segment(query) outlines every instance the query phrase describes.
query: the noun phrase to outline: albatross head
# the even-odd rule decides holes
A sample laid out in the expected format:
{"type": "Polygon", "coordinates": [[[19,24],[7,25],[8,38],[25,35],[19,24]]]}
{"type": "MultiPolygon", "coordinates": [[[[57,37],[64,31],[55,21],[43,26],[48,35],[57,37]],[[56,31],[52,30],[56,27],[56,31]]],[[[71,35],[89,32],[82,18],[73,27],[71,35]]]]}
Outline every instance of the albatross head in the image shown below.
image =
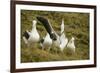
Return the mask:
{"type": "Polygon", "coordinates": [[[72,38],[73,42],[75,39],[73,36],[72,38]]]}
{"type": "Polygon", "coordinates": [[[36,20],[33,20],[33,27],[35,27],[37,22],[36,20]]]}

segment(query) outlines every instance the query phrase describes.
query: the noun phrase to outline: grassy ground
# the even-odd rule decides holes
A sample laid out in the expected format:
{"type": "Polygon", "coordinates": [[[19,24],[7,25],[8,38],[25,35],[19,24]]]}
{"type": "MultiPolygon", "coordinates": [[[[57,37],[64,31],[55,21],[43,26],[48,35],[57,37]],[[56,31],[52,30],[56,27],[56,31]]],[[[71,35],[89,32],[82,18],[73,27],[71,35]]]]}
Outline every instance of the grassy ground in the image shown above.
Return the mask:
{"type": "MultiPolygon", "coordinates": [[[[50,61],[54,61],[71,60],[82,60],[89,59],[89,14],[87,13],[82,13],[68,12],[64,13],[66,12],[58,12],[39,11],[25,10],[21,10],[21,62],[39,62],[50,61]],[[65,24],[65,31],[66,37],[70,40],[73,35],[75,37],[75,41],[76,51],[77,52],[73,53],[66,47],[65,46],[64,52],[60,52],[59,49],[59,48],[52,47],[50,51],[47,50],[49,49],[44,50],[43,51],[38,43],[37,44],[33,44],[31,47],[27,47],[24,42],[22,38],[23,31],[24,32],[27,28],[27,30],[31,30],[32,26],[32,20],[36,19],[36,16],[42,16],[47,17],[50,21],[55,31],[58,33],[60,32],[60,25],[63,17],[65,24]]],[[[46,34],[45,28],[44,28],[42,24],[38,22],[37,25],[37,29],[39,33],[41,38],[45,36],[46,34]]]]}

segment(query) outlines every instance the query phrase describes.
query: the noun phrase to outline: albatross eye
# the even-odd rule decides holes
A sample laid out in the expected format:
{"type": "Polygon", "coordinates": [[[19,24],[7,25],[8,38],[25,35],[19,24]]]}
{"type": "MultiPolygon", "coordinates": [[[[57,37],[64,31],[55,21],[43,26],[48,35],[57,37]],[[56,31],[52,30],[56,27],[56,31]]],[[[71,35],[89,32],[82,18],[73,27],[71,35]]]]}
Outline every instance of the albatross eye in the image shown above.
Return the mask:
{"type": "Polygon", "coordinates": [[[57,41],[57,37],[53,32],[51,35],[50,33],[50,38],[55,41],[56,39],[57,41]]]}

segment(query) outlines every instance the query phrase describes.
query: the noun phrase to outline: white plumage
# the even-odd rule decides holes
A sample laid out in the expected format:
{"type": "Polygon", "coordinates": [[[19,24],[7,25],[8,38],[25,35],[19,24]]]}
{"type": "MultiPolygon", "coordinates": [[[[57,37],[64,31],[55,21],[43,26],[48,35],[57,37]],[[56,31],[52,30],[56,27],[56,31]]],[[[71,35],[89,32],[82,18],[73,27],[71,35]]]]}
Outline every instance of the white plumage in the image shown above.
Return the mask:
{"type": "Polygon", "coordinates": [[[60,43],[60,50],[63,51],[66,46],[68,42],[68,40],[64,33],[64,20],[62,18],[61,30],[60,43]]]}
{"type": "Polygon", "coordinates": [[[58,36],[56,32],[57,38],[56,42],[55,40],[54,42],[55,46],[59,47],[62,52],[66,46],[68,42],[68,40],[65,35],[64,32],[64,20],[62,18],[61,29],[61,35],[59,37],[59,34],[58,36]]]}
{"type": "Polygon", "coordinates": [[[74,53],[75,51],[75,46],[74,42],[75,38],[73,36],[69,42],[68,41],[67,48],[68,48],[72,50],[74,53]]]}
{"type": "Polygon", "coordinates": [[[68,39],[66,38],[64,33],[62,33],[62,35],[60,37],[60,50],[63,51],[66,46],[68,42],[68,39]]]}
{"type": "Polygon", "coordinates": [[[61,33],[65,32],[64,31],[64,20],[62,18],[61,29],[61,33]]]}
{"type": "Polygon", "coordinates": [[[52,44],[52,38],[51,40],[50,36],[48,32],[45,37],[44,39],[43,37],[43,41],[41,43],[42,49],[46,48],[50,49],[52,44]]]}
{"type": "Polygon", "coordinates": [[[31,43],[35,43],[39,41],[40,37],[38,32],[36,28],[36,25],[37,21],[35,20],[33,20],[32,30],[29,32],[28,30],[24,32],[23,37],[23,41],[24,39],[25,44],[30,45],[31,43]]]}

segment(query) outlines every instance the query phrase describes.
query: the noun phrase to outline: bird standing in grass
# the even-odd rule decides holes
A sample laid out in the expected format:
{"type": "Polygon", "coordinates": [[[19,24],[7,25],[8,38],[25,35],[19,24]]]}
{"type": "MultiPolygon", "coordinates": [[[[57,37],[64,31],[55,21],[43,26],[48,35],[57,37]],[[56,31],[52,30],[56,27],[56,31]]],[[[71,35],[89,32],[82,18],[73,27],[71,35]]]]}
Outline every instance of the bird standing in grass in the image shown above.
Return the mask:
{"type": "Polygon", "coordinates": [[[45,37],[45,38],[42,39],[40,43],[40,44],[42,47],[43,50],[44,48],[50,50],[52,43],[52,38],[51,40],[50,36],[48,32],[45,37]]]}
{"type": "Polygon", "coordinates": [[[68,40],[66,36],[65,37],[64,28],[64,20],[62,19],[61,27],[61,31],[60,42],[60,50],[63,51],[66,46],[68,42],[68,40]]]}
{"type": "Polygon", "coordinates": [[[75,38],[73,36],[69,42],[68,41],[67,48],[68,48],[75,53],[75,46],[74,42],[75,38]]]}
{"type": "Polygon", "coordinates": [[[40,38],[39,34],[36,28],[37,21],[35,20],[33,20],[32,30],[29,32],[27,29],[23,34],[23,39],[26,45],[31,46],[29,45],[37,42],[38,42],[40,38]]]}
{"type": "Polygon", "coordinates": [[[60,48],[60,51],[63,51],[66,46],[68,42],[68,40],[65,35],[64,30],[64,20],[62,18],[61,29],[60,34],[59,36],[56,32],[57,38],[57,39],[58,40],[54,41],[54,45],[59,48],[60,48]]]}

